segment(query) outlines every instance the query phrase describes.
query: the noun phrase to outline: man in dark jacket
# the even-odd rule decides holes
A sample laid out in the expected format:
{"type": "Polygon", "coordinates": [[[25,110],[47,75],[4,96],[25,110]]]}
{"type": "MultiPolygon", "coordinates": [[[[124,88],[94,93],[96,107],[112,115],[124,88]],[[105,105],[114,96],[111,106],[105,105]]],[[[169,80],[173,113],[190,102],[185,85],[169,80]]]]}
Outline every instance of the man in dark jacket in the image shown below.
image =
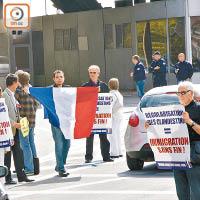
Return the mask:
{"type": "Polygon", "coordinates": [[[160,52],[155,52],[153,55],[153,60],[150,68],[149,69],[149,73],[150,71],[152,73],[153,87],[167,86],[166,75],[167,70],[166,69],[166,65],[165,60],[161,58],[161,56],[160,52]]]}
{"type": "Polygon", "coordinates": [[[132,58],[132,61],[135,66],[134,68],[134,72],[133,72],[130,74],[133,78],[136,83],[136,85],[138,96],[141,99],[143,97],[144,93],[144,87],[146,78],[144,65],[140,62],[140,57],[138,55],[134,55],[132,58]]]}
{"type": "MultiPolygon", "coordinates": [[[[99,93],[109,93],[109,89],[106,83],[103,82],[99,80],[100,70],[101,69],[97,66],[95,65],[91,65],[88,70],[90,79],[89,82],[85,83],[82,87],[98,87],[99,89],[99,93]]],[[[104,162],[110,162],[114,161],[110,158],[110,144],[107,138],[107,135],[105,134],[99,134],[101,150],[101,152],[103,159],[104,162]]],[[[94,136],[93,134],[88,138],[86,140],[86,150],[85,161],[86,163],[90,163],[92,161],[93,157],[93,146],[94,136]]]]}
{"type": "Polygon", "coordinates": [[[190,81],[191,77],[192,79],[193,72],[193,68],[192,64],[189,64],[191,63],[185,61],[185,57],[184,53],[180,53],[178,56],[179,61],[175,66],[175,72],[177,80],[177,84],[178,83],[182,81],[190,81]]]}
{"type": "Polygon", "coordinates": [[[176,189],[179,200],[190,200],[188,199],[198,200],[200,197],[200,156],[199,152],[200,142],[200,106],[193,100],[194,98],[194,92],[193,85],[191,82],[185,81],[186,82],[181,82],[178,87],[178,90],[177,94],[179,98],[180,103],[185,107],[185,111],[182,115],[183,119],[187,125],[189,134],[191,154],[190,154],[192,166],[192,169],[188,170],[174,170],[174,175],[176,187],[176,189]]]}

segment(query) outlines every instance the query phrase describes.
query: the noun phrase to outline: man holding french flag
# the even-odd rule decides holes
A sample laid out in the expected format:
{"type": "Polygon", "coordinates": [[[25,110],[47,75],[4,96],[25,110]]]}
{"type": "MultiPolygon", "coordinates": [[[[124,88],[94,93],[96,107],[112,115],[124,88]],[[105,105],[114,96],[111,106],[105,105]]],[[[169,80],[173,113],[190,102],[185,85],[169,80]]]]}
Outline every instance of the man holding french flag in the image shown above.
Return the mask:
{"type": "Polygon", "coordinates": [[[64,85],[65,78],[64,77],[64,72],[60,70],[56,70],[53,75],[53,79],[54,83],[53,87],[45,88],[30,88],[30,94],[40,102],[44,107],[45,112],[46,116],[51,124],[52,133],[55,144],[56,165],[55,169],[58,173],[60,177],[66,177],[70,174],[66,172],[65,167],[67,157],[70,146],[70,139],[77,139],[86,138],[90,137],[95,117],[96,110],[98,97],[98,88],[94,87],[80,88],[73,88],[69,86],[64,85]]]}

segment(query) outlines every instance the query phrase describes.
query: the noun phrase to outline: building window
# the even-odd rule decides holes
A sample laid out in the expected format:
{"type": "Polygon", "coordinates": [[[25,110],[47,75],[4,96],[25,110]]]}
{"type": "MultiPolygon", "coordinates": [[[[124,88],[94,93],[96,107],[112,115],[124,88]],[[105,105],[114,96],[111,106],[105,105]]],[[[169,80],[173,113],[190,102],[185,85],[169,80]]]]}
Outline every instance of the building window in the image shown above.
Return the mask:
{"type": "Polygon", "coordinates": [[[116,48],[123,48],[123,36],[122,25],[115,25],[116,37],[116,48]]]}
{"type": "Polygon", "coordinates": [[[178,58],[177,58],[179,53],[185,53],[185,27],[184,18],[171,18],[168,20],[168,24],[169,42],[169,48],[170,56],[169,54],[170,59],[170,63],[171,72],[174,72],[174,68],[173,66],[178,62],[178,58]]]}
{"type": "Polygon", "coordinates": [[[154,20],[142,22],[137,22],[136,27],[137,25],[137,44],[138,54],[141,58],[142,61],[146,67],[150,67],[152,60],[152,55],[155,51],[159,51],[164,59],[167,60],[167,39],[166,26],[166,22],[165,18],[160,20],[154,20]]]}
{"type": "Polygon", "coordinates": [[[33,57],[33,64],[34,74],[39,75],[44,75],[44,55],[43,38],[43,32],[39,31],[33,31],[32,34],[32,41],[33,57]]]}
{"type": "Polygon", "coordinates": [[[55,50],[77,50],[78,48],[78,33],[77,28],[69,28],[71,29],[62,30],[64,29],[59,29],[55,30],[55,50]]]}
{"type": "Polygon", "coordinates": [[[121,48],[132,48],[132,41],[131,24],[129,23],[126,23],[122,24],[117,24],[115,25],[115,29],[113,29],[114,25],[112,24],[106,24],[105,27],[105,47],[106,49],[121,48]]]}
{"type": "Polygon", "coordinates": [[[200,70],[200,17],[191,17],[191,32],[192,48],[192,59],[194,70],[195,72],[199,72],[200,70]]]}
{"type": "Polygon", "coordinates": [[[105,27],[105,48],[108,49],[113,49],[114,47],[113,31],[113,25],[111,24],[106,24],[105,27]]]}
{"type": "Polygon", "coordinates": [[[28,47],[16,47],[15,50],[15,58],[17,69],[18,70],[20,70],[29,71],[30,67],[29,58],[29,51],[28,47]]]}
{"type": "Polygon", "coordinates": [[[70,31],[71,46],[71,50],[77,50],[78,48],[78,32],[76,28],[71,28],[70,31]]]}
{"type": "Polygon", "coordinates": [[[64,46],[63,37],[63,30],[58,29],[56,30],[55,31],[55,50],[63,50],[63,44],[64,46]]]}
{"type": "Polygon", "coordinates": [[[64,49],[67,50],[71,50],[70,34],[70,29],[66,29],[68,30],[64,30],[64,49]]]}
{"type": "Polygon", "coordinates": [[[122,25],[123,29],[123,47],[126,48],[132,48],[132,37],[131,28],[131,24],[129,23],[125,23],[122,25]]]}

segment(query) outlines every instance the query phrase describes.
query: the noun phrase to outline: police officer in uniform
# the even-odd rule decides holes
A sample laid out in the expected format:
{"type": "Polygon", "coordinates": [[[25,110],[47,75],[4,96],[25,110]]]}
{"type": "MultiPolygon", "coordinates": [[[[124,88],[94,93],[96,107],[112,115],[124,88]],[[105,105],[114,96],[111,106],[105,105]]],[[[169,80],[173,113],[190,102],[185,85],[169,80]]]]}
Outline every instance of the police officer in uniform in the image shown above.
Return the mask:
{"type": "Polygon", "coordinates": [[[134,68],[134,72],[131,72],[130,74],[131,78],[132,76],[133,78],[136,83],[136,87],[138,96],[140,99],[144,96],[144,90],[145,82],[146,78],[144,65],[140,62],[140,57],[138,55],[134,55],[132,58],[132,61],[135,66],[134,68]]]}
{"type": "Polygon", "coordinates": [[[178,56],[178,58],[179,62],[175,65],[175,72],[177,80],[177,84],[178,83],[182,81],[190,81],[191,78],[193,74],[193,68],[192,64],[188,63],[190,62],[185,61],[185,57],[184,53],[180,53],[178,56]]]}
{"type": "Polygon", "coordinates": [[[155,87],[166,86],[167,84],[166,78],[166,74],[167,70],[166,69],[166,65],[165,61],[161,56],[160,52],[155,52],[153,55],[153,60],[151,65],[149,69],[149,73],[150,72],[152,73],[153,87],[155,87]]]}

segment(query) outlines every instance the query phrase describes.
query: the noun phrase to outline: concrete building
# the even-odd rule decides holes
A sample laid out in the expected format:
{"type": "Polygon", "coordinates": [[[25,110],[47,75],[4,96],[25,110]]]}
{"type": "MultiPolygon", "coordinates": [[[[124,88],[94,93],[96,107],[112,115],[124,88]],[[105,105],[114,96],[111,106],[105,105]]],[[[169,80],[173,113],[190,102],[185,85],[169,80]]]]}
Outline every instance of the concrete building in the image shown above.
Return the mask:
{"type": "MultiPolygon", "coordinates": [[[[200,66],[200,7],[199,0],[168,0],[166,1],[157,1],[150,3],[141,3],[134,6],[122,7],[110,9],[102,9],[80,12],[76,12],[58,15],[36,17],[31,19],[31,28],[21,35],[13,35],[1,26],[0,31],[0,56],[5,56],[9,58],[10,69],[12,73],[17,69],[24,69],[31,73],[33,78],[32,83],[36,86],[44,86],[52,84],[52,74],[54,70],[59,69],[63,70],[66,75],[66,82],[73,86],[79,86],[84,82],[88,80],[88,74],[87,70],[89,65],[96,64],[101,67],[101,79],[106,82],[113,77],[118,77],[120,81],[120,88],[124,90],[130,90],[135,89],[135,85],[129,75],[133,68],[131,58],[133,54],[138,54],[147,68],[151,61],[153,52],[157,50],[161,52],[168,64],[168,84],[175,84],[176,81],[172,66],[177,62],[177,54],[180,52],[185,52],[188,60],[194,64],[195,73],[193,79],[194,82],[200,82],[199,76],[200,66]]],[[[152,88],[151,74],[148,74],[146,89],[152,88]]]]}

